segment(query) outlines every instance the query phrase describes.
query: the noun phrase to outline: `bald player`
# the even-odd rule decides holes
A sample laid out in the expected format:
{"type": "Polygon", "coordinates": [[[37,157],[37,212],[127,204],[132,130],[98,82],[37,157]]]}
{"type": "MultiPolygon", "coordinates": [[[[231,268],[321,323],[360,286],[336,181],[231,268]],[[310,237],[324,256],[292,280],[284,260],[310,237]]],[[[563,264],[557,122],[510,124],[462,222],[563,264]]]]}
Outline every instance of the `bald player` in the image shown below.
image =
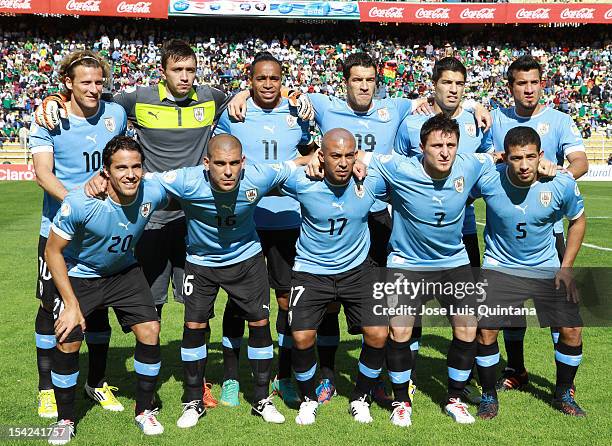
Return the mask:
{"type": "Polygon", "coordinates": [[[201,387],[207,360],[206,330],[210,319],[214,317],[214,304],[219,288],[223,288],[242,318],[249,322],[248,355],[255,381],[252,413],[271,423],[283,423],[285,418],[275,408],[268,392],[273,351],[269,322],[269,285],[267,271],[253,217],[258,203],[264,195],[284,182],[296,168],[296,164],[305,164],[309,158],[302,157],[279,164],[266,164],[246,165],[241,144],[234,136],[223,134],[211,139],[203,166],[184,168],[154,175],[159,178],[165,189],[180,203],[187,219],[187,252],[183,291],[185,298],[185,320],[181,350],[184,374],[183,412],[176,425],[181,428],[193,427],[205,412],[201,387]]]}
{"type": "Polygon", "coordinates": [[[382,369],[388,330],[388,319],[374,317],[372,292],[375,273],[374,264],[368,257],[370,238],[368,226],[368,214],[376,199],[386,198],[386,184],[377,173],[370,173],[362,183],[356,183],[352,173],[356,158],[356,145],[354,136],[346,130],[335,128],[324,134],[322,141],[322,149],[318,155],[324,171],[324,181],[313,181],[306,177],[303,169],[295,170],[280,188],[282,193],[300,202],[302,222],[293,271],[289,305],[289,320],[294,340],[291,364],[303,399],[295,422],[302,425],[314,423],[318,406],[315,375],[316,367],[315,343],[317,329],[324,317],[328,303],[339,301],[344,307],[350,333],[363,333],[364,341],[361,351],[356,385],[350,397],[349,413],[360,423],[372,423],[367,398],[382,369]]]}

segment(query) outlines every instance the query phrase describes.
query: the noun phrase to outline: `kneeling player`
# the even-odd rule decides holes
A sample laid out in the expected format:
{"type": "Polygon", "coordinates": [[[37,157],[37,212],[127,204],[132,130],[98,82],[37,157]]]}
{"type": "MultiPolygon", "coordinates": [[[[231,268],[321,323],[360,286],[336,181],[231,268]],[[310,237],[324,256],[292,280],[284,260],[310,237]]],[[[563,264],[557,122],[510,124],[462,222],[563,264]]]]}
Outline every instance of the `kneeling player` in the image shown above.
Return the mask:
{"type": "Polygon", "coordinates": [[[214,313],[214,304],[219,288],[223,288],[241,318],[249,322],[248,356],[255,380],[252,413],[271,423],[282,423],[286,420],[276,409],[268,392],[273,351],[269,322],[269,285],[266,268],[253,217],[257,204],[265,194],[285,181],[297,163],[304,163],[309,159],[304,157],[281,164],[261,164],[245,167],[245,159],[239,139],[224,133],[211,139],[203,166],[181,169],[156,175],[170,194],[177,198],[187,217],[187,258],[183,290],[185,298],[185,321],[181,350],[185,380],[184,384],[183,413],[176,423],[181,429],[195,426],[205,410],[202,400],[201,384],[205,373],[207,349],[205,332],[214,313]]]}
{"type": "MultiPolygon", "coordinates": [[[[560,336],[555,348],[557,379],[552,405],[566,414],[577,416],[586,415],[574,399],[571,387],[582,357],[581,320],[578,310],[575,286],[570,270],[581,246],[586,226],[583,201],[576,183],[570,175],[564,173],[547,180],[538,180],[537,173],[543,154],[539,135],[533,128],[520,126],[510,130],[504,140],[504,164],[486,177],[479,187],[471,193],[475,196],[482,196],[486,203],[485,250],[481,282],[488,280],[486,307],[493,312],[497,309],[519,308],[527,298],[533,297],[536,311],[541,325],[559,329],[560,336]],[[564,216],[570,219],[566,251],[560,266],[553,236],[553,226],[564,216]]],[[[496,369],[499,359],[497,336],[500,328],[512,325],[512,320],[503,315],[487,314],[479,320],[477,367],[484,394],[478,412],[479,417],[489,419],[497,415],[498,403],[495,385],[496,369]]]]}
{"type": "Polygon", "coordinates": [[[388,320],[384,317],[376,317],[373,310],[374,302],[372,294],[375,270],[368,258],[369,246],[368,213],[375,200],[386,196],[386,184],[375,172],[366,178],[363,184],[357,184],[351,176],[356,157],[355,138],[345,129],[332,129],[323,136],[320,157],[324,172],[324,181],[310,181],[301,170],[296,170],[281,188],[283,193],[296,199],[301,205],[302,224],[293,272],[289,311],[289,320],[294,340],[292,359],[294,373],[303,399],[296,420],[297,424],[305,425],[314,423],[318,406],[315,375],[316,369],[315,341],[317,329],[323,320],[328,304],[338,301],[344,306],[350,333],[362,332],[364,337],[356,386],[351,396],[349,411],[357,422],[372,423],[367,399],[380,374],[384,362],[388,320]]]}
{"type": "Polygon", "coordinates": [[[128,137],[114,137],[106,146],[103,152],[104,173],[108,179],[108,198],[104,201],[88,198],[81,189],[69,193],[55,217],[45,251],[46,260],[60,296],[56,296],[55,311],[55,329],[58,340],[53,360],[52,379],[58,407],[58,422],[48,442],[52,444],[66,444],[74,434],[75,413],[74,409],[75,391],[79,368],[78,354],[85,329],[85,318],[98,308],[113,308],[124,331],[134,331],[137,340],[134,361],[137,380],[135,422],[145,435],[162,434],[163,428],[156,419],[157,410],[153,408],[153,396],[161,362],[159,340],[159,322],[147,282],[133,255],[133,247],[142,233],[151,213],[166,206],[168,199],[164,190],[156,181],[141,181],[143,154],[139,144],[128,137]]]}
{"type": "MultiPolygon", "coordinates": [[[[378,171],[390,187],[393,212],[393,228],[390,241],[391,251],[387,263],[388,267],[402,270],[411,280],[416,272],[428,269],[453,285],[460,282],[473,282],[467,253],[461,235],[465,206],[469,191],[487,171],[495,171],[491,157],[483,154],[456,154],[459,137],[459,127],[456,121],[441,114],[431,118],[422,125],[420,133],[422,154],[409,158],[397,155],[375,156],[372,160],[372,170],[378,171]]],[[[458,423],[471,423],[475,421],[461,398],[473,364],[476,351],[476,316],[469,314],[469,299],[474,297],[466,294],[467,309],[450,315],[453,328],[453,338],[447,355],[448,373],[448,394],[444,406],[444,411],[458,423]]],[[[412,409],[408,391],[412,365],[410,342],[415,315],[390,315],[390,336],[387,357],[387,364],[397,405],[392,416],[392,422],[399,426],[410,426],[412,409]]],[[[440,301],[449,307],[455,297],[446,296],[440,301]]]]}

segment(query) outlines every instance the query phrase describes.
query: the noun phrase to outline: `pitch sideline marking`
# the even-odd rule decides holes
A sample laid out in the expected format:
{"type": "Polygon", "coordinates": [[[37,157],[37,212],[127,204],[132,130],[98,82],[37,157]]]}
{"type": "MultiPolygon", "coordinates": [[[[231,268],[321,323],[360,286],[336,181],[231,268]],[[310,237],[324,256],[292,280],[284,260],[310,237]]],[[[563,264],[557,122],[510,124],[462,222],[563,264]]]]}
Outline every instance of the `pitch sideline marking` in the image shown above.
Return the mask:
{"type": "MultiPolygon", "coordinates": [[[[612,248],[602,247],[597,245],[586,243],[582,243],[582,247],[583,246],[594,249],[599,250],[612,252],[612,248]]],[[[481,226],[485,226],[485,224],[481,222],[476,222],[477,225],[481,226]]],[[[598,218],[596,217],[590,217],[593,218],[598,218]]],[[[604,217],[602,218],[606,218],[608,217],[604,217]]]]}

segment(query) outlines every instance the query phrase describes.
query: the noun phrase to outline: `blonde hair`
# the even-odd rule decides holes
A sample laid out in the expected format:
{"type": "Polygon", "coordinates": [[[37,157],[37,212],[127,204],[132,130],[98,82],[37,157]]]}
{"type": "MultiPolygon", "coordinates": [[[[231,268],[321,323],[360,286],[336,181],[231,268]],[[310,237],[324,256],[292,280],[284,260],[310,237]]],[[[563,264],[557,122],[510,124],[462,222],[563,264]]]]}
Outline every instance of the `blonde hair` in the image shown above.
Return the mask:
{"type": "Polygon", "coordinates": [[[107,81],[110,77],[110,67],[108,63],[100,54],[90,50],[79,50],[71,53],[64,57],[59,66],[58,73],[60,79],[63,84],[65,83],[66,76],[73,80],[74,78],[74,71],[77,66],[83,66],[88,67],[101,68],[102,70],[104,80],[107,81]]]}

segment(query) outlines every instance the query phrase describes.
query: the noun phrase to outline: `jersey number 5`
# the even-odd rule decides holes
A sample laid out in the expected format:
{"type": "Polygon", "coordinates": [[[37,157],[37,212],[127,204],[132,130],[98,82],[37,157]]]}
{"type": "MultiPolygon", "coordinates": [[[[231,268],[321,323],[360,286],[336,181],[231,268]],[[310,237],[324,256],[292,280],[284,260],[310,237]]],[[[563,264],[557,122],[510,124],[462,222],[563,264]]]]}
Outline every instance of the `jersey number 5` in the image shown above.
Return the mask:
{"type": "Polygon", "coordinates": [[[516,236],[516,239],[522,239],[526,238],[527,234],[527,232],[525,228],[526,224],[525,222],[522,222],[517,224],[516,229],[519,234],[519,235],[516,236]]]}

